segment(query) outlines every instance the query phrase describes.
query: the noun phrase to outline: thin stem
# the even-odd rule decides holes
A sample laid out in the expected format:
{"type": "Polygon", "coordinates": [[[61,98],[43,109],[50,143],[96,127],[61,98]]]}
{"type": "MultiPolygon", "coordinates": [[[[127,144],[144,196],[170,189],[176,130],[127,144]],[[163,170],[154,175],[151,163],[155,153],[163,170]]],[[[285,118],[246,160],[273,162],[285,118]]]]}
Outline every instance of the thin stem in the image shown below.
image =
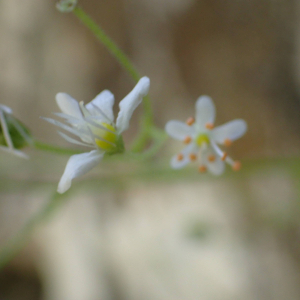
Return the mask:
{"type": "MultiPolygon", "coordinates": [[[[132,150],[133,153],[129,153],[128,155],[133,158],[141,160],[146,160],[152,158],[160,149],[163,145],[167,138],[168,137],[166,133],[162,130],[153,127],[149,129],[149,133],[152,139],[153,144],[147,150],[142,153],[135,153],[139,151],[136,151],[132,150]]],[[[134,146],[138,147],[141,145],[137,144],[134,146]]]]}
{"type": "MultiPolygon", "coordinates": [[[[139,74],[129,59],[126,55],[111,39],[98,24],[95,23],[94,20],[79,7],[77,7],[72,11],[80,20],[96,37],[108,50],[118,61],[123,67],[132,77],[136,82],[141,78],[139,74]]],[[[148,96],[146,96],[143,101],[144,107],[144,117],[142,123],[141,129],[132,147],[132,151],[137,152],[142,151],[145,146],[150,138],[150,133],[149,128],[153,126],[153,113],[150,100],[148,96]]]]}
{"type": "Polygon", "coordinates": [[[57,154],[66,155],[70,155],[82,153],[82,151],[70,149],[68,148],[64,148],[41,142],[37,140],[34,140],[33,145],[33,147],[39,150],[41,150],[51,152],[57,154]]]}
{"type": "Polygon", "coordinates": [[[119,62],[128,72],[133,78],[137,82],[140,78],[140,76],[135,68],[128,58],[124,53],[110,38],[99,25],[96,24],[92,18],[79,7],[76,7],[73,11],[73,12],[81,21],[96,37],[109,51],[119,62]]]}
{"type": "Polygon", "coordinates": [[[40,211],[30,219],[28,221],[16,235],[11,239],[7,243],[0,251],[0,270],[15,257],[18,253],[24,246],[28,240],[36,226],[39,224],[52,214],[53,211],[59,206],[65,202],[63,200],[67,198],[63,195],[56,193],[53,196],[43,209],[40,211]]]}

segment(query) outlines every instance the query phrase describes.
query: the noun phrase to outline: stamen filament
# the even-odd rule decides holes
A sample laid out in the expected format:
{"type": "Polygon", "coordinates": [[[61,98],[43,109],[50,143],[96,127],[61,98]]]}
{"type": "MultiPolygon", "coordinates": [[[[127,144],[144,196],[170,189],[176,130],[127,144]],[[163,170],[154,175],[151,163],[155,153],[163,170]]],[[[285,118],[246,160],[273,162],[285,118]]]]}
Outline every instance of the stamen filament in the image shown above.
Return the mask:
{"type": "Polygon", "coordinates": [[[116,132],[113,131],[94,121],[88,118],[84,118],[85,121],[91,125],[106,131],[111,133],[115,135],[116,135],[116,132]]]}
{"type": "MultiPolygon", "coordinates": [[[[92,103],[93,108],[100,114],[109,122],[107,123],[111,123],[113,121],[108,118],[108,117],[99,107],[92,103]]],[[[94,117],[93,115],[92,117],[94,117]]]]}
{"type": "Polygon", "coordinates": [[[85,117],[90,116],[91,115],[89,111],[88,111],[84,105],[84,102],[82,101],[80,101],[79,104],[82,112],[85,117]]]}
{"type": "Polygon", "coordinates": [[[95,140],[99,140],[109,144],[113,146],[115,146],[117,145],[101,137],[94,134],[91,129],[87,126],[89,131],[93,138],[93,142],[96,147],[98,148],[98,146],[96,142],[95,141],[95,140]]]}

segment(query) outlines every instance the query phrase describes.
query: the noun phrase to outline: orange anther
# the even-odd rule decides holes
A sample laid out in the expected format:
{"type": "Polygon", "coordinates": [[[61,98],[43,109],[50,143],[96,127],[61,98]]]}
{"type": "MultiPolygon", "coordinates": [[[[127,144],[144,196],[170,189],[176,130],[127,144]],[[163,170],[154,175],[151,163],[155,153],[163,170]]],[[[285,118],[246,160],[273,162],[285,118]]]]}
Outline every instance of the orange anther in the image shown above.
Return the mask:
{"type": "Polygon", "coordinates": [[[239,171],[241,168],[241,163],[239,161],[235,161],[232,167],[233,170],[235,171],[239,171]]]}
{"type": "Polygon", "coordinates": [[[207,170],[206,166],[202,165],[200,166],[199,166],[198,170],[200,171],[198,172],[205,173],[207,170]]]}
{"type": "Polygon", "coordinates": [[[193,161],[197,160],[197,158],[196,154],[192,153],[189,155],[190,160],[193,161]]]}
{"type": "Polygon", "coordinates": [[[212,130],[214,128],[214,124],[212,123],[206,123],[205,126],[206,129],[212,130]]]}
{"type": "Polygon", "coordinates": [[[178,161],[182,161],[184,157],[183,154],[182,155],[181,153],[177,155],[177,159],[178,161]]]}
{"type": "Polygon", "coordinates": [[[194,124],[195,120],[193,117],[191,117],[186,120],[186,124],[190,126],[193,124],[194,124]]]}
{"type": "Polygon", "coordinates": [[[222,162],[223,160],[224,162],[227,157],[229,155],[225,152],[224,152],[221,158],[222,162]]]}
{"type": "Polygon", "coordinates": [[[186,136],[184,140],[185,145],[186,144],[189,144],[191,142],[192,138],[190,136],[186,136]]]}
{"type": "Polygon", "coordinates": [[[213,156],[212,154],[208,156],[208,161],[210,162],[214,162],[216,158],[214,154],[213,156]]]}
{"type": "Polygon", "coordinates": [[[232,142],[231,140],[227,138],[227,139],[224,140],[224,145],[227,147],[231,146],[232,142]]]}

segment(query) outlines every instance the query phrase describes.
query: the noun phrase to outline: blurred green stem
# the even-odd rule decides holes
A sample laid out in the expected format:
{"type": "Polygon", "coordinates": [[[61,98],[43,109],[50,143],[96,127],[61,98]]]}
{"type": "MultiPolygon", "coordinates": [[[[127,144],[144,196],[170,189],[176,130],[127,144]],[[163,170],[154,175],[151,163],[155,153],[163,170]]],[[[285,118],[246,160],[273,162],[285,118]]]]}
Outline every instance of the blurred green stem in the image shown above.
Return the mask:
{"type": "Polygon", "coordinates": [[[15,257],[18,253],[24,246],[28,240],[36,226],[47,219],[52,213],[56,208],[63,204],[66,197],[56,192],[55,193],[48,203],[45,206],[45,207],[30,219],[28,221],[16,235],[9,240],[5,246],[0,249],[0,270],[15,257]]]}
{"type": "Polygon", "coordinates": [[[56,146],[46,143],[41,142],[37,140],[34,140],[33,143],[33,147],[39,150],[47,151],[50,152],[58,154],[66,155],[70,155],[82,153],[82,151],[75,150],[67,148],[64,148],[56,146]]]}

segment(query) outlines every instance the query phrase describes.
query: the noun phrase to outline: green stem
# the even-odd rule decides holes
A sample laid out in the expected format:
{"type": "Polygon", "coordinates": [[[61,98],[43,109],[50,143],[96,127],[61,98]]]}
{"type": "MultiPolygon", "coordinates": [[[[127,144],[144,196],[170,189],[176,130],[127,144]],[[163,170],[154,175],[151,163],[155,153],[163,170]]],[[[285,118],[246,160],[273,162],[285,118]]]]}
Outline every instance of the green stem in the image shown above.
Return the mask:
{"type": "Polygon", "coordinates": [[[47,151],[50,152],[63,155],[72,155],[82,153],[82,151],[70,149],[68,148],[63,148],[49,144],[41,142],[37,140],[34,140],[33,145],[33,147],[39,150],[47,151]]]}
{"type": "Polygon", "coordinates": [[[128,72],[133,78],[137,82],[140,78],[140,76],[128,58],[120,49],[110,38],[99,25],[96,24],[89,15],[84,12],[80,7],[76,7],[73,11],[73,12],[81,21],[96,37],[110,52],[128,72]]]}
{"type": "Polygon", "coordinates": [[[152,145],[147,150],[142,153],[135,153],[139,151],[133,151],[136,150],[142,144],[138,144],[132,145],[136,147],[136,149],[135,150],[133,146],[131,151],[134,153],[128,153],[129,156],[136,159],[141,160],[146,160],[153,157],[160,149],[162,147],[168,136],[167,135],[163,130],[158,129],[154,127],[152,127],[148,130],[149,134],[152,139],[152,145]]]}
{"type": "Polygon", "coordinates": [[[42,210],[32,217],[12,239],[10,239],[4,247],[0,249],[0,270],[12,260],[24,246],[28,240],[36,226],[46,219],[46,218],[50,216],[53,211],[59,206],[64,203],[65,198],[66,197],[60,194],[56,193],[54,195],[42,210]]]}
{"type": "MultiPolygon", "coordinates": [[[[78,18],[96,37],[108,50],[117,60],[123,67],[132,77],[136,82],[141,78],[139,74],[129,59],[126,55],[111,39],[98,24],[95,23],[94,20],[79,7],[77,7],[72,11],[78,18]]],[[[142,151],[145,146],[150,138],[150,134],[149,127],[153,126],[153,113],[150,100],[148,96],[146,96],[143,101],[144,107],[144,116],[141,129],[132,147],[132,151],[137,152],[142,151]]]]}

